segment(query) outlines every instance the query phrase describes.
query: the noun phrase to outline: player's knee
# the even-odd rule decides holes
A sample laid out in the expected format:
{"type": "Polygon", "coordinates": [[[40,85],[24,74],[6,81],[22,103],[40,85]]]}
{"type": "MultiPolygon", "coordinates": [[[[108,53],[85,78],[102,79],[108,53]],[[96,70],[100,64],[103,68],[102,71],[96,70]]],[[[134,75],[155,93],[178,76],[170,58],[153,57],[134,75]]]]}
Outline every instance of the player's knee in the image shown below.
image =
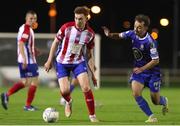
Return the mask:
{"type": "Polygon", "coordinates": [[[91,89],[90,88],[89,86],[84,86],[82,87],[81,87],[83,92],[87,92],[91,89]]]}

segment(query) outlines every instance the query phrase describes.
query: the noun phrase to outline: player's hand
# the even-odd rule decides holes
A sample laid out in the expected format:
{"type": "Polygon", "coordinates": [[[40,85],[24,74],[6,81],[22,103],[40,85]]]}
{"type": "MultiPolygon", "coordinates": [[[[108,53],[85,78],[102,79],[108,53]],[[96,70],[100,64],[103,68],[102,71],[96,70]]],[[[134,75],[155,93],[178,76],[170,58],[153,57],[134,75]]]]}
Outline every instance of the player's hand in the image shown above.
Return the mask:
{"type": "Polygon", "coordinates": [[[97,80],[94,75],[93,77],[92,75],[92,79],[94,87],[97,87],[97,80]]]}
{"type": "Polygon", "coordinates": [[[22,63],[24,64],[22,64],[22,69],[26,69],[27,68],[27,64],[22,63]]]}
{"type": "Polygon", "coordinates": [[[27,67],[27,62],[25,60],[22,64],[22,69],[26,69],[27,67]]]}
{"type": "Polygon", "coordinates": [[[136,67],[133,69],[133,73],[139,74],[140,73],[144,71],[140,66],[140,68],[136,67]]]}
{"type": "Polygon", "coordinates": [[[51,62],[49,62],[47,61],[44,65],[45,71],[49,72],[49,71],[52,67],[51,62]]]}
{"type": "Polygon", "coordinates": [[[108,38],[110,31],[106,26],[102,26],[103,31],[104,29],[104,33],[108,38]]]}

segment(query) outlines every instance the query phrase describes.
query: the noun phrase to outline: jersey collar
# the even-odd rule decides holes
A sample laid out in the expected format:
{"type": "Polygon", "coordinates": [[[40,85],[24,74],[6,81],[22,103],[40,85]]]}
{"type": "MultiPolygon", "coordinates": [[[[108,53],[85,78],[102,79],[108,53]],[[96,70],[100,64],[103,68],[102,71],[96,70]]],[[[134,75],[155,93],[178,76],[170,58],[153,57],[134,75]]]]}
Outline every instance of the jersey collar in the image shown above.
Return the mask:
{"type": "Polygon", "coordinates": [[[148,37],[148,33],[146,33],[145,37],[141,38],[138,36],[139,41],[140,40],[142,40],[146,39],[147,35],[148,37]]]}

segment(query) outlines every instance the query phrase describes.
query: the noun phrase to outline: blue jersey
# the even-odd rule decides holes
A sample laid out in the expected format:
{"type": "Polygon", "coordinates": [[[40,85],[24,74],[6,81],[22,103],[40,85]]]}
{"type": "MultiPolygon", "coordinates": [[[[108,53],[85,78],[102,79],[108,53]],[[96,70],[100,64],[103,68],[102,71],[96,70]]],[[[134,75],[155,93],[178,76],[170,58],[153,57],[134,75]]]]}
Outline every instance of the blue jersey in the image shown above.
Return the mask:
{"type": "MultiPolygon", "coordinates": [[[[135,33],[136,32],[132,30],[128,30],[130,31],[123,32],[120,34],[122,38],[128,39],[128,38],[132,40],[132,49],[134,57],[134,67],[141,67],[148,63],[149,62],[153,59],[158,59],[159,57],[157,49],[157,41],[156,41],[147,33],[145,37],[143,38],[138,37],[135,33]]],[[[161,73],[160,72],[160,69],[158,65],[157,65],[152,68],[148,70],[145,70],[144,73],[157,74],[161,73]]]]}

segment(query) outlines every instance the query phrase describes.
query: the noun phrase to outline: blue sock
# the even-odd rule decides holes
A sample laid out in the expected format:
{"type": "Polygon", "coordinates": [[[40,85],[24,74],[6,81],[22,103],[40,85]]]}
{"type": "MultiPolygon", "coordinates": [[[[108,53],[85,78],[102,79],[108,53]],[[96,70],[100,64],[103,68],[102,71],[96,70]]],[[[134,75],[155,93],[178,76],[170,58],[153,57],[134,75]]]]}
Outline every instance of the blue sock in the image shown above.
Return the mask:
{"type": "Polygon", "coordinates": [[[72,84],[70,86],[70,92],[72,92],[73,91],[75,86],[72,84]]]}
{"type": "Polygon", "coordinates": [[[164,96],[160,96],[160,105],[166,105],[166,100],[164,96]]]}
{"type": "Polygon", "coordinates": [[[137,103],[143,112],[148,116],[149,116],[153,114],[152,111],[151,111],[149,106],[145,99],[141,96],[137,96],[139,97],[135,97],[135,99],[137,103]]]}

